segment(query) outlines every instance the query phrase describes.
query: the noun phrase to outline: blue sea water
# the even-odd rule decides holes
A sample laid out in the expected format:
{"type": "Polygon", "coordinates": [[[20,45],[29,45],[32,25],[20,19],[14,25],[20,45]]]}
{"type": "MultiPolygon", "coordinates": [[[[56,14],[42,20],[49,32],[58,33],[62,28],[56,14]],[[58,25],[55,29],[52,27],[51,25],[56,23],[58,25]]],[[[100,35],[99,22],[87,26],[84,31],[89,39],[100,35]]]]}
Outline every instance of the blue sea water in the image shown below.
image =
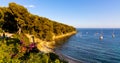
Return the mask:
{"type": "Polygon", "coordinates": [[[66,43],[62,45],[59,49],[61,53],[68,56],[78,60],[82,61],[86,63],[120,63],[120,29],[101,29],[97,28],[99,29],[95,28],[97,29],[93,28],[95,29],[79,28],[76,30],[78,31],[77,34],[74,35],[68,39],[66,43]],[[104,36],[103,40],[100,40],[99,37],[102,32],[103,38],[104,36]],[[113,39],[112,34],[114,31],[115,36],[113,39]]]}

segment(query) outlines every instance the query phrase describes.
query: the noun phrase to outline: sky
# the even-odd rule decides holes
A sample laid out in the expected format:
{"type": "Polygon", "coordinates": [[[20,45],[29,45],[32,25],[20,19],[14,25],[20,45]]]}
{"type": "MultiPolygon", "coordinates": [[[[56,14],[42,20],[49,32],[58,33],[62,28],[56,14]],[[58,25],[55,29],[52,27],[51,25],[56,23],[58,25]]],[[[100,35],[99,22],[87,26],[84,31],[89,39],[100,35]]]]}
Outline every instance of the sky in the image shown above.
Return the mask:
{"type": "Polygon", "coordinates": [[[120,28],[120,0],[0,0],[0,6],[8,6],[9,1],[10,2],[14,2],[18,4],[22,5],[26,7],[30,13],[41,16],[46,17],[52,20],[66,24],[79,28],[120,28]]]}

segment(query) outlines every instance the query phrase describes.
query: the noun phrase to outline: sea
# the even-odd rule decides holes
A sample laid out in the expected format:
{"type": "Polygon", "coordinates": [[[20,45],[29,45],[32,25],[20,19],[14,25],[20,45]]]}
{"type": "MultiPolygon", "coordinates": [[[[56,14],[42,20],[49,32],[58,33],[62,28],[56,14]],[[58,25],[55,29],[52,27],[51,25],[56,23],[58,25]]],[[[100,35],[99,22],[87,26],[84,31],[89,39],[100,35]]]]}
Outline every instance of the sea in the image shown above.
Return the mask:
{"type": "Polygon", "coordinates": [[[77,33],[69,38],[65,43],[58,48],[59,51],[63,54],[71,58],[84,63],[120,63],[120,29],[118,28],[77,28],[77,33]],[[100,37],[102,34],[103,39],[100,39],[100,37]],[[114,37],[113,35],[114,33],[114,37]]]}

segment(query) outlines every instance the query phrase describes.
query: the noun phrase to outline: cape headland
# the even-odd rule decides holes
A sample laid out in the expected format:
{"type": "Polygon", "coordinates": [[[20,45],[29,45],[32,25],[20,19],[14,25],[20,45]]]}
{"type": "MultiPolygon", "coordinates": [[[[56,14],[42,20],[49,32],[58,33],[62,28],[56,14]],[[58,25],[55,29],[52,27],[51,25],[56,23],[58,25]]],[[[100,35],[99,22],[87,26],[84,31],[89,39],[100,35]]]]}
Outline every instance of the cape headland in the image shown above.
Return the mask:
{"type": "Polygon", "coordinates": [[[0,49],[1,54],[2,54],[0,58],[1,58],[0,60],[1,62],[5,62],[5,61],[2,60],[6,60],[6,62],[22,62],[28,62],[28,63],[32,61],[36,60],[36,62],[56,62],[65,62],[67,61],[60,60],[58,56],[53,53],[52,53],[55,47],[56,43],[56,39],[64,38],[68,36],[70,36],[76,33],[77,32],[75,28],[72,26],[67,25],[62,23],[59,23],[57,22],[44,17],[41,17],[37,15],[32,14],[24,7],[20,5],[13,2],[8,4],[10,5],[7,7],[0,7],[0,41],[1,48],[0,49]],[[42,59],[42,60],[39,59],[43,58],[42,59]],[[9,52],[4,52],[7,51],[9,52]],[[35,57],[37,58],[32,58],[35,57]]]}

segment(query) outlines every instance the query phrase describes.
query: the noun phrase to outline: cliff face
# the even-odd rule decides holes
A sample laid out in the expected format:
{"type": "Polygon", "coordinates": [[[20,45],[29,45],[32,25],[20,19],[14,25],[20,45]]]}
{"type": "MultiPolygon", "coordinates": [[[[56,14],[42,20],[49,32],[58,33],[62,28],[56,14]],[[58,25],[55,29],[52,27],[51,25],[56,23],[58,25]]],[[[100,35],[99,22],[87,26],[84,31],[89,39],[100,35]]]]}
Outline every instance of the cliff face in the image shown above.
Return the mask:
{"type": "Polygon", "coordinates": [[[38,16],[36,15],[34,15],[29,12],[28,11],[25,7],[22,6],[15,3],[9,3],[9,7],[0,7],[0,28],[6,32],[13,33],[24,33],[28,34],[33,35],[38,38],[44,41],[53,41],[54,36],[62,35],[68,33],[75,31],[77,30],[74,27],[66,25],[66,24],[59,23],[51,20],[47,18],[38,16]]]}

